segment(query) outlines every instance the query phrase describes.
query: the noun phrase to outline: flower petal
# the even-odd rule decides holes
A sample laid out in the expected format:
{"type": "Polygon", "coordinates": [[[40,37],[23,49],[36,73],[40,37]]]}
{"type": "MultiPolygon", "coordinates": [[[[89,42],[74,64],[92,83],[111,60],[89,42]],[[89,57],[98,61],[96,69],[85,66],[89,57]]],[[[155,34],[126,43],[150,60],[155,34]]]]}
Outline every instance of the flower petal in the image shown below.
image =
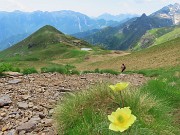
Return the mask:
{"type": "Polygon", "coordinates": [[[122,132],[128,129],[128,127],[118,127],[118,129],[121,133],[122,132]]]}
{"type": "Polygon", "coordinates": [[[114,122],[115,120],[116,119],[112,116],[114,115],[108,115],[108,119],[109,121],[114,122]]]}
{"type": "Polygon", "coordinates": [[[129,124],[131,125],[135,122],[136,118],[134,115],[130,115],[132,116],[129,118],[129,124]]]}
{"type": "Polygon", "coordinates": [[[119,131],[119,128],[117,126],[112,123],[109,125],[109,129],[115,131],[119,131]]]}
{"type": "Polygon", "coordinates": [[[126,82],[120,82],[122,83],[118,83],[116,84],[116,88],[119,92],[120,91],[124,89],[130,84],[126,82]]]}
{"type": "Polygon", "coordinates": [[[115,90],[115,86],[113,85],[108,86],[114,91],[115,90]]]}

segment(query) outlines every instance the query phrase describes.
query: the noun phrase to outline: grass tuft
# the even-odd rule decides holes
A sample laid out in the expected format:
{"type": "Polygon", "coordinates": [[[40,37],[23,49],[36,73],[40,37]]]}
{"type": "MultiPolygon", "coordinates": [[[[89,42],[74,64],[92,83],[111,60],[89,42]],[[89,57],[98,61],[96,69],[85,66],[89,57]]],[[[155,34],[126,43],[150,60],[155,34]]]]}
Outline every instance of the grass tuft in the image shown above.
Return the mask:
{"type": "Polygon", "coordinates": [[[101,84],[94,86],[90,89],[75,93],[71,94],[67,94],[57,107],[56,110],[55,118],[57,122],[57,126],[60,134],[67,135],[84,135],[82,134],[91,135],[116,135],[120,134],[127,135],[145,135],[143,134],[152,135],[174,135],[179,134],[180,130],[178,127],[180,121],[175,121],[175,118],[178,118],[178,115],[176,115],[175,110],[178,110],[180,93],[178,91],[178,86],[177,82],[179,82],[178,77],[179,77],[178,68],[174,68],[170,70],[166,70],[166,73],[163,74],[159,73],[159,76],[155,80],[150,80],[147,84],[142,87],[138,89],[131,88],[121,91],[125,102],[125,107],[129,106],[133,113],[137,118],[134,124],[126,131],[122,133],[112,131],[108,129],[110,123],[107,117],[109,115],[119,107],[123,107],[119,93],[115,93],[111,91],[107,84],[101,84]],[[169,83],[174,81],[173,86],[169,83]],[[168,79],[163,79],[166,77],[168,79]]]}
{"type": "Polygon", "coordinates": [[[107,73],[115,75],[118,75],[119,73],[120,72],[110,69],[105,69],[99,70],[101,69],[97,68],[93,71],[91,70],[86,70],[82,72],[83,74],[92,73],[101,73],[99,74],[107,73]]]}
{"type": "Polygon", "coordinates": [[[23,72],[21,73],[26,74],[38,73],[38,71],[33,67],[29,68],[27,68],[23,69],[23,72]]]}

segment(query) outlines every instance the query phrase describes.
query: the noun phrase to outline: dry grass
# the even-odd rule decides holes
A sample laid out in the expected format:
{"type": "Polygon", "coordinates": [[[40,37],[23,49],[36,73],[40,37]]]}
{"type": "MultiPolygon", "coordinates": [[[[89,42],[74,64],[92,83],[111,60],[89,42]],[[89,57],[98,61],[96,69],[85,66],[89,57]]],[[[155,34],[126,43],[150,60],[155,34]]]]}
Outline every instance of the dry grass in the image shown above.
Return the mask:
{"type": "Polygon", "coordinates": [[[78,69],[83,70],[93,70],[97,68],[104,69],[111,69],[118,70],[119,72],[121,64],[123,63],[127,66],[127,70],[131,70],[150,69],[154,69],[164,67],[169,67],[176,66],[180,64],[180,52],[179,54],[180,46],[180,41],[176,42],[172,42],[174,41],[167,43],[164,45],[155,46],[151,48],[147,49],[127,55],[123,56],[122,55],[120,56],[117,54],[112,57],[112,56],[105,55],[102,59],[98,59],[98,57],[95,57],[92,61],[91,59],[87,62],[82,62],[82,63],[78,65],[79,64],[76,65],[78,69]]]}

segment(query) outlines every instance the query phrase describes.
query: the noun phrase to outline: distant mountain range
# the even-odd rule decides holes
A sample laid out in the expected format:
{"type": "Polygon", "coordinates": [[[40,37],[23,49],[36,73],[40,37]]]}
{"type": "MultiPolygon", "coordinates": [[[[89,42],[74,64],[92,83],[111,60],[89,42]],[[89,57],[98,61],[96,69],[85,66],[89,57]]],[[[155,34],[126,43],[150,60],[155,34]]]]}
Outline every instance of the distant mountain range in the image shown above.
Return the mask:
{"type": "Polygon", "coordinates": [[[139,17],[141,15],[133,14],[125,14],[113,15],[106,13],[103,14],[97,17],[97,19],[103,19],[107,21],[113,20],[114,21],[119,21],[119,22],[123,21],[124,22],[130,19],[135,17],[139,17]]]}
{"type": "Polygon", "coordinates": [[[0,12],[0,50],[4,49],[20,41],[34,32],[40,28],[46,25],[50,25],[56,27],[56,28],[64,33],[69,34],[77,33],[78,32],[82,32],[93,29],[99,29],[103,28],[107,26],[115,26],[120,23],[116,21],[108,21],[101,19],[93,19],[85,15],[78,12],[63,10],[64,11],[48,12],[37,11],[33,12],[23,12],[19,11],[9,12],[0,12]]]}
{"type": "Polygon", "coordinates": [[[83,39],[87,41],[91,44],[104,46],[108,49],[123,50],[132,49],[136,46],[143,35],[149,30],[156,28],[167,27],[180,24],[180,6],[177,2],[173,5],[169,5],[155,12],[148,16],[144,14],[139,17],[135,17],[129,16],[126,21],[116,22],[122,19],[120,16],[114,16],[107,14],[105,14],[99,17],[104,19],[93,19],[83,14],[76,12],[72,11],[68,11],[46,12],[38,11],[29,13],[25,12],[18,11],[12,12],[0,12],[0,50],[2,50],[9,47],[25,38],[40,28],[46,25],[50,25],[56,28],[64,33],[73,35],[75,37],[83,39]],[[119,18],[119,20],[116,19],[119,18]]]}
{"type": "Polygon", "coordinates": [[[94,45],[101,45],[107,48],[107,49],[122,50],[132,49],[137,44],[141,37],[145,34],[147,30],[150,30],[154,28],[158,28],[176,25],[180,23],[180,6],[177,2],[173,5],[169,5],[150,15],[151,16],[147,16],[144,13],[141,17],[133,18],[124,23],[114,27],[109,27],[96,31],[97,32],[91,31],[82,33],[78,33],[74,34],[75,37],[83,39],[94,45]]]}

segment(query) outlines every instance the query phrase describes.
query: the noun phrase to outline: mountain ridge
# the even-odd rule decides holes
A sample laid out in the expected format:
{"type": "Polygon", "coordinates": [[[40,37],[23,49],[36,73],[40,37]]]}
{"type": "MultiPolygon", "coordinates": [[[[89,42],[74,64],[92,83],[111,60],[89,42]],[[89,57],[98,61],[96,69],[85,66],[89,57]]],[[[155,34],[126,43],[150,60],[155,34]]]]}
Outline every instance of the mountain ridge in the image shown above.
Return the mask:
{"type": "MultiPolygon", "coordinates": [[[[76,33],[78,34],[73,36],[75,36],[85,40],[92,44],[96,45],[99,44],[104,46],[108,49],[123,50],[132,49],[137,43],[140,39],[146,32],[148,30],[155,28],[166,27],[174,25],[173,19],[171,18],[158,17],[156,14],[163,11],[162,9],[165,9],[169,6],[167,6],[159,10],[153,14],[148,16],[145,15],[147,14],[142,14],[141,16],[136,18],[132,21],[128,21],[121,25],[113,27],[109,27],[109,28],[108,32],[107,29],[96,31],[98,32],[90,34],[84,33],[85,37],[81,36],[84,34],[82,33],[76,33]]],[[[177,11],[177,14],[180,15],[179,11],[179,7],[177,11]]],[[[176,8],[176,6],[178,4],[174,4],[176,8]]],[[[173,13],[176,14],[176,12],[173,13]]]]}
{"type": "MultiPolygon", "coordinates": [[[[93,19],[81,13],[68,10],[63,10],[61,11],[45,12],[41,11],[27,12],[18,11],[12,12],[0,12],[0,30],[1,28],[0,35],[0,43],[3,43],[3,45],[0,44],[0,50],[2,50],[6,48],[10,45],[10,46],[18,42],[14,42],[10,40],[12,36],[17,35],[24,35],[21,37],[28,37],[25,35],[29,35],[31,34],[40,28],[45,25],[51,25],[64,33],[69,34],[80,32],[92,29],[99,29],[107,26],[114,25],[118,24],[118,22],[112,21],[106,21],[102,19],[100,20],[93,19]],[[8,41],[8,42],[5,41],[9,40],[8,41]]],[[[23,38],[20,39],[16,41],[19,41],[23,39],[23,38]]]]}
{"type": "Polygon", "coordinates": [[[146,16],[146,14],[142,14],[142,16],[141,17],[133,18],[126,22],[115,27],[109,27],[98,31],[98,32],[90,34],[86,37],[78,36],[84,34],[80,34],[74,35],[74,36],[85,40],[92,44],[100,44],[104,45],[107,49],[120,50],[126,50],[134,47],[134,46],[147,30],[149,30],[153,28],[163,27],[172,25],[172,21],[168,19],[153,17],[146,16]]]}
{"type": "Polygon", "coordinates": [[[117,21],[121,22],[121,21],[125,22],[126,19],[126,21],[132,18],[140,16],[141,15],[133,14],[122,14],[114,15],[107,13],[105,13],[100,15],[96,18],[99,19],[103,19],[109,21],[110,20],[117,21]]]}
{"type": "Polygon", "coordinates": [[[176,4],[171,4],[162,8],[159,10],[155,12],[150,15],[151,16],[162,18],[164,18],[171,19],[174,25],[175,24],[180,24],[180,4],[178,3],[174,3],[176,4]]]}

